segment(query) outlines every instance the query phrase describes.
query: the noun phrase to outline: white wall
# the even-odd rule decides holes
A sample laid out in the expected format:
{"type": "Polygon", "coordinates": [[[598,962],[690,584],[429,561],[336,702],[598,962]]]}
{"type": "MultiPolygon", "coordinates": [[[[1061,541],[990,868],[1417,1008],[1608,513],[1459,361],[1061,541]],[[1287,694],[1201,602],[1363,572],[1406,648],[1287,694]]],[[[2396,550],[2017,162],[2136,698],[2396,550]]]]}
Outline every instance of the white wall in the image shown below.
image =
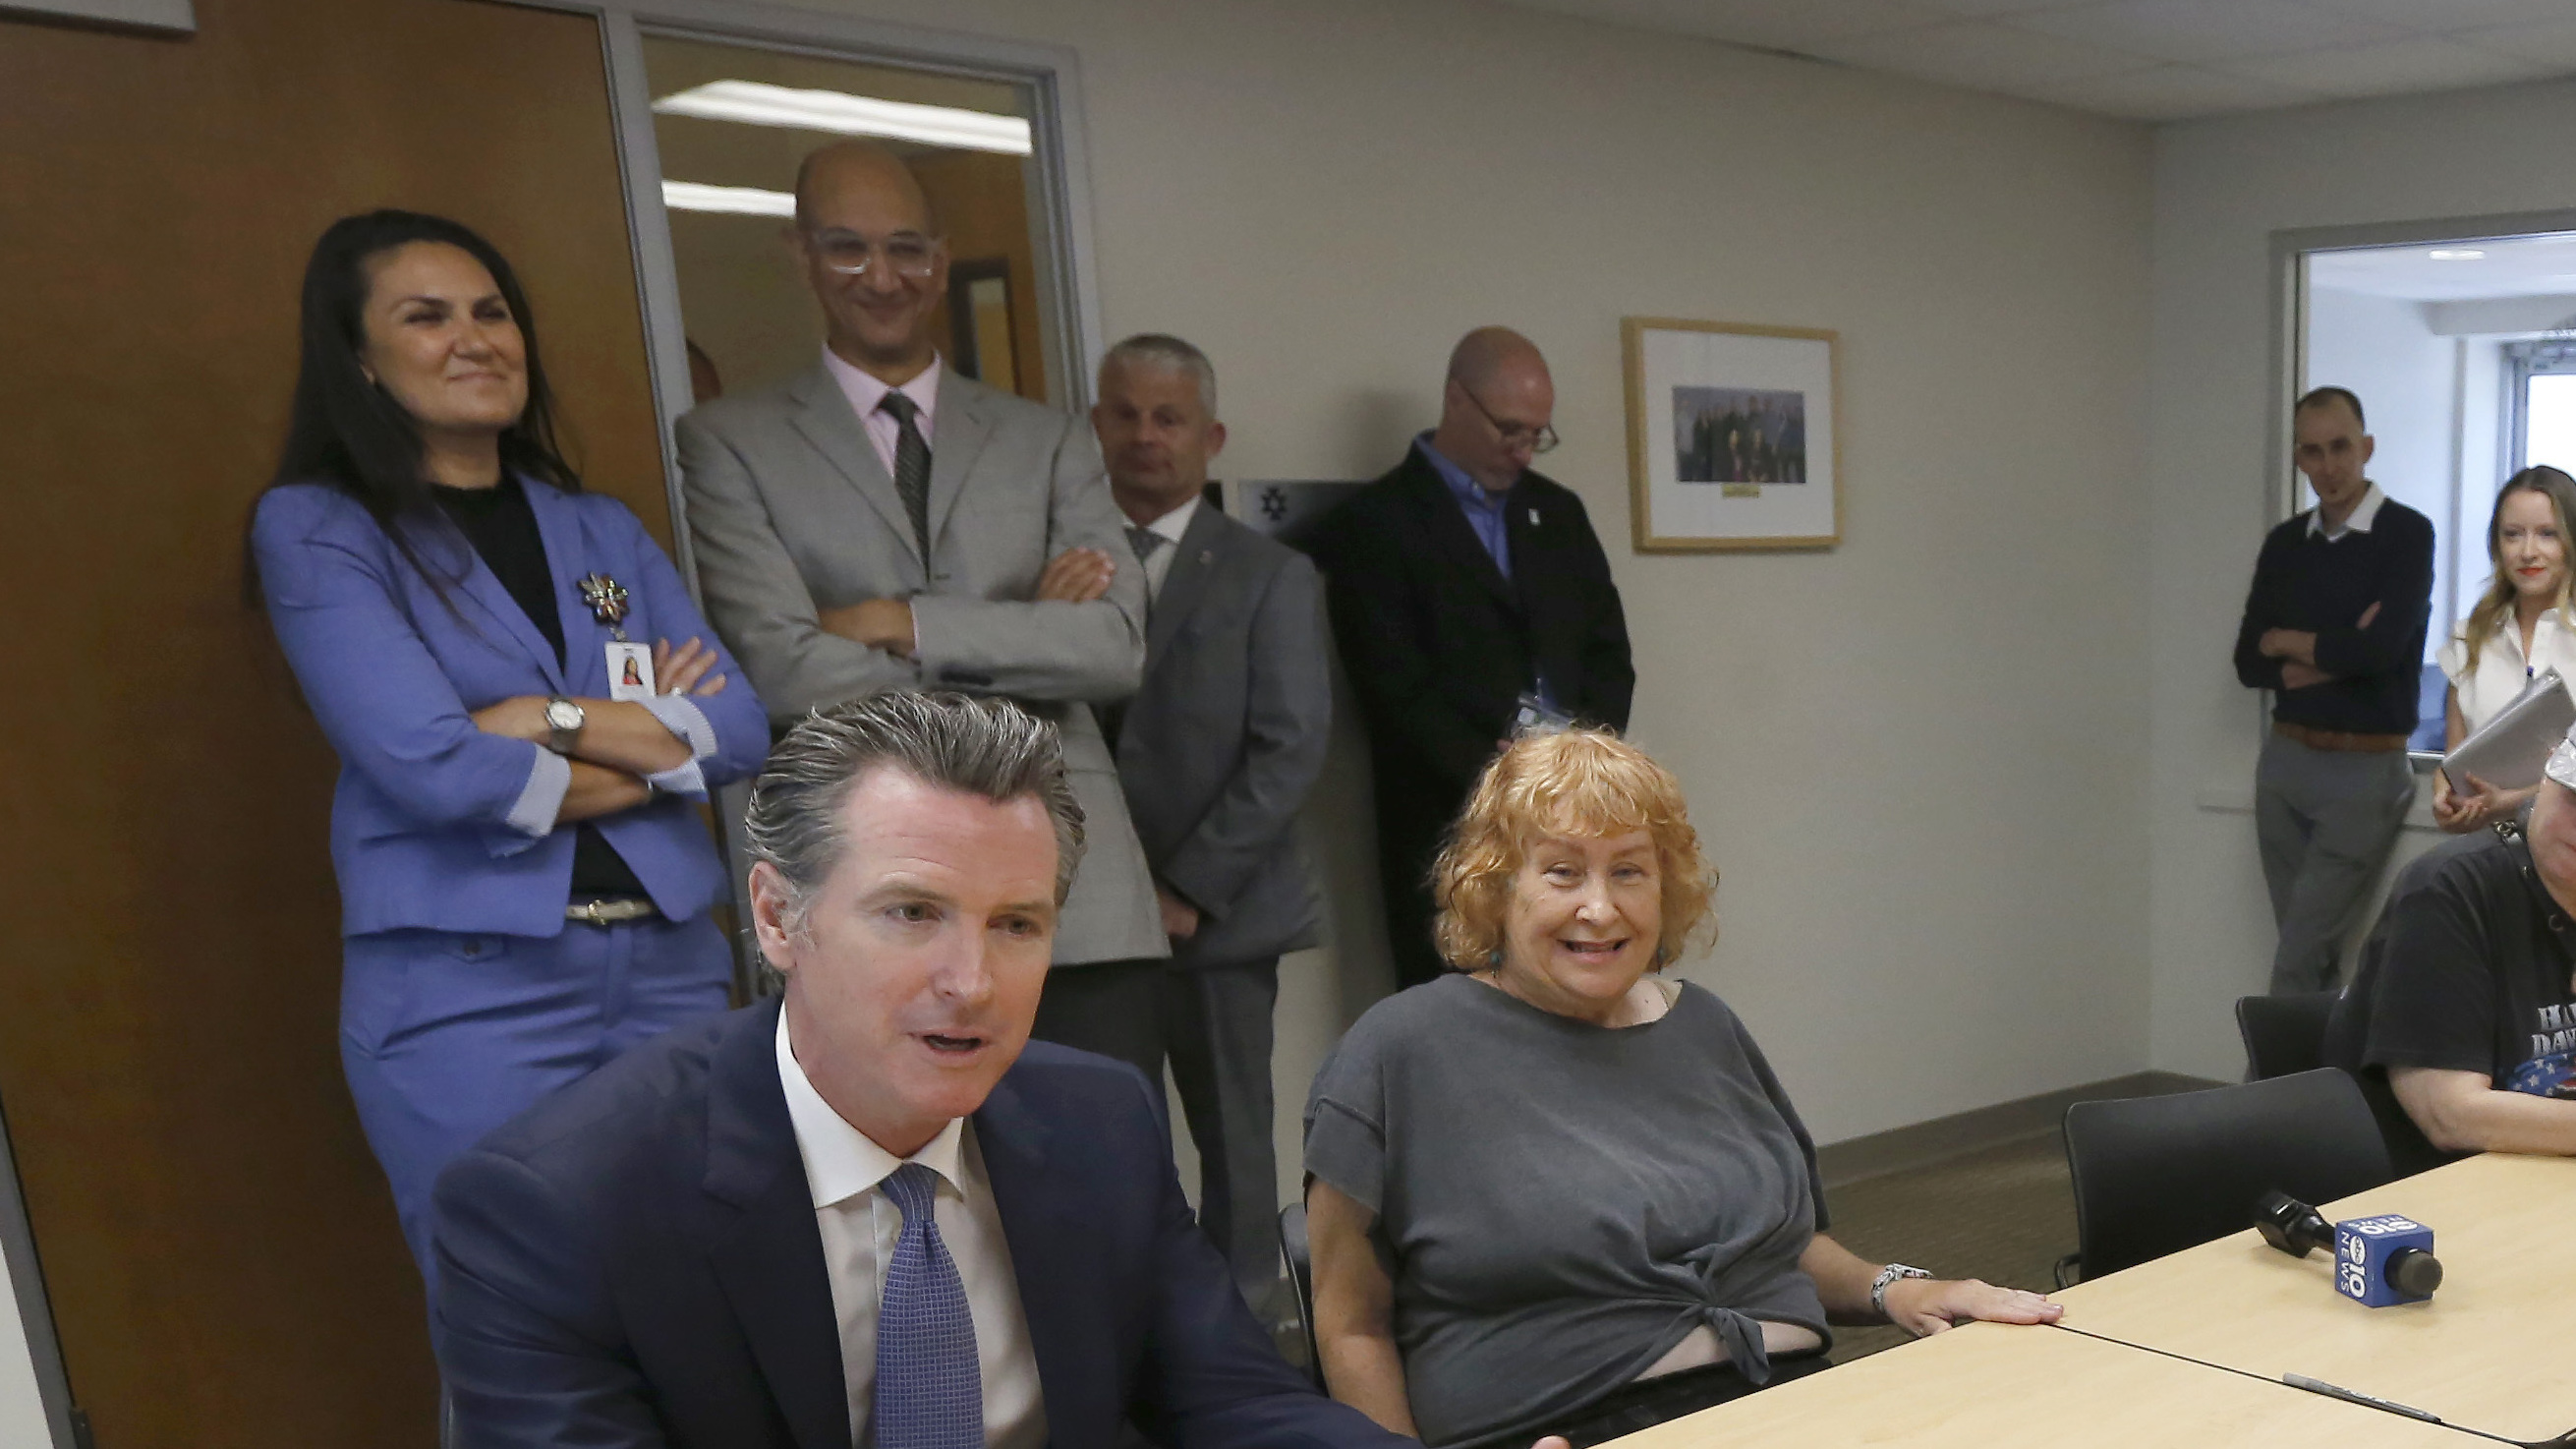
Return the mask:
{"type": "MultiPolygon", "coordinates": [[[[2454,406],[2460,359],[2456,340],[2434,333],[2422,303],[2319,287],[2309,293],[2306,386],[2346,386],[2362,399],[2376,450],[2368,471],[2388,495],[2431,519],[2437,534],[2433,619],[2424,654],[2428,663],[2447,632],[2453,556],[2454,441],[2460,424],[2454,406]]],[[[2303,490],[2302,507],[2313,503],[2303,490]]]]}
{"type": "Polygon", "coordinates": [[[5,1259],[0,1259],[0,1444],[22,1449],[35,1449],[52,1441],[39,1393],[35,1367],[5,1259]]]}
{"type": "MultiPolygon", "coordinates": [[[[1633,732],[1681,774],[1724,875],[1722,944],[1688,970],[1745,1012],[1820,1138],[1836,1139],[2144,1068],[2147,1048],[2143,810],[2145,593],[2143,451],[2149,152],[2143,127],[1465,0],[1134,0],[1066,6],[1035,0],[862,0],[884,18],[1077,47],[1087,99],[1100,296],[1107,333],[1168,329],[1207,347],[1223,376],[1232,477],[1373,477],[1434,417],[1445,350],[1469,326],[1505,322],[1530,334],[1555,366],[1563,448],[1546,462],[1590,507],[1631,613],[1641,680],[1633,732]],[[1630,551],[1618,328],[1623,313],[1840,329],[1848,542],[1831,553],[1641,557],[1630,551]]],[[[1361,1001],[1321,953],[1295,961],[1281,1021],[1282,1115],[1300,1105],[1316,1052],[1361,1001]]]]}
{"type": "Polygon", "coordinates": [[[2576,152],[2563,143],[2576,121],[2576,85],[2552,83],[2193,122],[2161,129],[2156,136],[2153,347],[2149,485],[2153,571],[2147,647],[2152,684],[2151,852],[2154,1065],[2164,1069],[2232,1078],[2243,1063],[2230,1015],[2234,996],[2262,988],[2273,934],[2247,814],[2211,806],[2246,794],[2260,733],[2257,697],[2237,685],[2228,661],[2244,589],[2269,514],[2270,342],[2275,327],[2268,241],[2274,230],[2565,208],[2576,198],[2576,152]]]}

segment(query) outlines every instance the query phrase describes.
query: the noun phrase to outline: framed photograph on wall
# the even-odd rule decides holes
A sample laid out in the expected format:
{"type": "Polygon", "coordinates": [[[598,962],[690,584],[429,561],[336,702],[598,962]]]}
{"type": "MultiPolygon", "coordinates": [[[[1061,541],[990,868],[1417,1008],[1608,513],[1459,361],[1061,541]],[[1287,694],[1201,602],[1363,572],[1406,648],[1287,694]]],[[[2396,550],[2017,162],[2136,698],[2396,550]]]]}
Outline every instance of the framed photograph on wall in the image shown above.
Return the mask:
{"type": "Polygon", "coordinates": [[[1635,548],[1641,552],[1830,548],[1841,542],[1835,332],[1631,316],[1622,320],[1635,548]]]}

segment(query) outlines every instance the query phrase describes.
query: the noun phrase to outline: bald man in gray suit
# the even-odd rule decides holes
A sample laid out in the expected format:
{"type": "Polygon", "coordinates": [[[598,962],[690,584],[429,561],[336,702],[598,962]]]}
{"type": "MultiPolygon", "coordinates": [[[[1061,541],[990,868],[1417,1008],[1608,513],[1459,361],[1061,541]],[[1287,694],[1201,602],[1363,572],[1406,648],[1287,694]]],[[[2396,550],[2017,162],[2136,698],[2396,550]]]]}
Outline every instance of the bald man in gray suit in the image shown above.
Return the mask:
{"type": "Polygon", "coordinates": [[[1059,925],[1038,1036],[1142,1063],[1152,1042],[1158,977],[1169,952],[1150,875],[1089,703],[1119,700],[1136,690],[1144,656],[1145,581],[1124,536],[1090,429],[1080,420],[955,375],[933,349],[933,323],[947,291],[948,257],[918,182],[898,159],[875,145],[844,141],[813,152],[800,170],[791,239],[825,315],[826,345],[818,364],[769,390],[712,401],[679,420],[677,438],[692,540],[709,616],[782,726],[814,707],[896,688],[947,688],[1009,696],[1058,726],[1072,784],[1087,816],[1089,845],[1059,925]]]}

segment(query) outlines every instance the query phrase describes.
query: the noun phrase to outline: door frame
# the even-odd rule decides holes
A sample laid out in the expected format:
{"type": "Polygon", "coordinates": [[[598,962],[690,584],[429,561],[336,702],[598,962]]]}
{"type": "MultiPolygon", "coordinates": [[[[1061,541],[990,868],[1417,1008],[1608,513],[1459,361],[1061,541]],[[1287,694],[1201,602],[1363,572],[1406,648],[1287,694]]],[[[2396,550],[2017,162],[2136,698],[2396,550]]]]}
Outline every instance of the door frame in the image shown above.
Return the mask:
{"type": "Polygon", "coordinates": [[[673,423],[693,405],[675,256],[659,186],[661,173],[643,45],[645,34],[950,73],[1025,85],[1033,99],[1029,213],[1040,262],[1033,305],[1039,308],[1048,342],[1043,360],[1060,405],[1079,413],[1089,402],[1090,370],[1103,348],[1093,256],[1087,140],[1077,53],[1070,48],[899,24],[869,18],[736,0],[491,0],[500,3],[590,15],[599,23],[672,519],[675,561],[694,593],[697,581],[675,454],[673,423]]]}

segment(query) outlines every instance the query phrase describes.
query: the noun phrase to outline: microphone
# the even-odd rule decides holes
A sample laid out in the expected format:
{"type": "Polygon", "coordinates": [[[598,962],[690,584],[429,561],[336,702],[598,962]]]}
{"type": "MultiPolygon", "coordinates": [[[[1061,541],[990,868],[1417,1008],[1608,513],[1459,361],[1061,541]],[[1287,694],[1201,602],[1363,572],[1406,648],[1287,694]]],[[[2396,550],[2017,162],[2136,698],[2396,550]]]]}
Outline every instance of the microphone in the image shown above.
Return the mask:
{"type": "Polygon", "coordinates": [[[2433,1253],[2433,1230],[2402,1215],[2388,1214],[2327,1224],[2315,1208],[2276,1191],[2267,1193],[2256,1206],[2255,1227],[2270,1247],[2301,1259],[2317,1248],[2328,1248],[2335,1263],[2334,1284],[2339,1294],[2371,1307],[2422,1301],[2431,1297],[2443,1280],[2443,1268],[2433,1253]]]}

